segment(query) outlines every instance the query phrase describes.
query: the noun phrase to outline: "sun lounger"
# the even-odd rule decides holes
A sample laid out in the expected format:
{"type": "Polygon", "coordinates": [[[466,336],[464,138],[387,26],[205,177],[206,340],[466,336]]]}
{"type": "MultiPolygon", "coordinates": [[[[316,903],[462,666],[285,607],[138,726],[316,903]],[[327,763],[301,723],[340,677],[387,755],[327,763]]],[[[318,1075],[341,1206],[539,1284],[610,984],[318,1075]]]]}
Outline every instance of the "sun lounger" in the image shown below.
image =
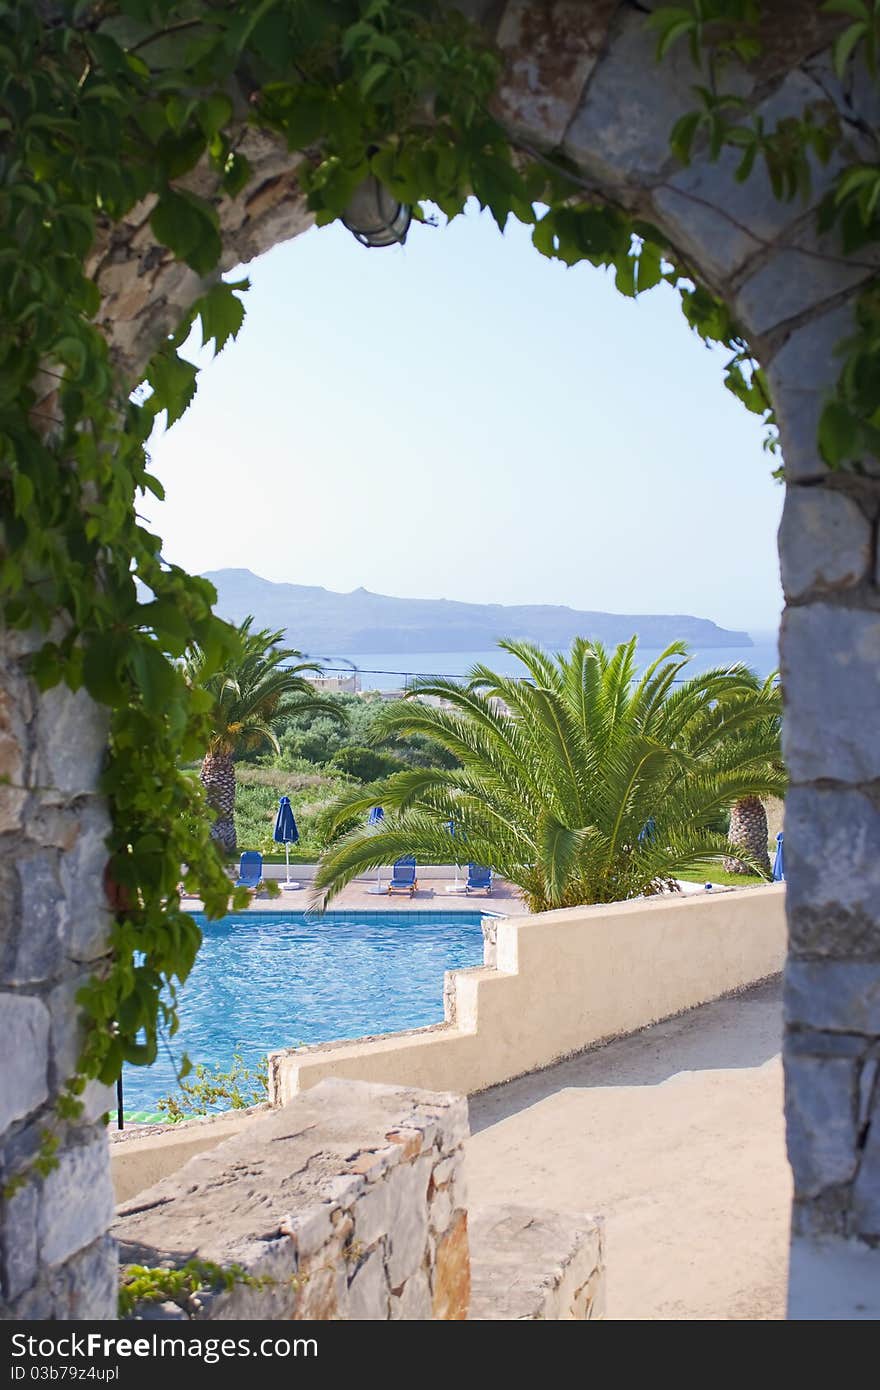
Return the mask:
{"type": "Polygon", "coordinates": [[[244,887],[255,890],[259,887],[262,880],[262,854],[254,851],[246,851],[240,856],[239,876],[234,887],[244,887]]]}
{"type": "Polygon", "coordinates": [[[387,893],[402,892],[408,892],[412,898],[419,885],[416,879],[416,862],[414,856],[404,856],[396,861],[393,866],[392,874],[387,893]]]}
{"type": "Polygon", "coordinates": [[[484,866],[468,863],[468,876],[465,889],[466,894],[472,891],[485,891],[487,895],[491,895],[492,889],[492,869],[484,866]]]}

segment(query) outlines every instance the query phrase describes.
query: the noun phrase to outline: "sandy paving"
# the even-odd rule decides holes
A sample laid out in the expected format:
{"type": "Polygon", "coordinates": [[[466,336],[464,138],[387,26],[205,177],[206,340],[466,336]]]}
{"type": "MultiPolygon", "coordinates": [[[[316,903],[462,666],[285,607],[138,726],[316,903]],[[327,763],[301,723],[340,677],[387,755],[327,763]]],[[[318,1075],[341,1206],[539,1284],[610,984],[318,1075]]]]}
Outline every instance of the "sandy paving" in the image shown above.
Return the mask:
{"type": "Polygon", "coordinates": [[[606,1224],[607,1314],[610,1319],[770,1319],[783,1318],[791,1180],[783,1147],[780,988],[775,982],[714,1004],[472,1098],[467,1182],[472,1203],[513,1201],[603,1214],[606,1224]]]}
{"type": "MultiPolygon", "coordinates": [[[[527,907],[515,888],[505,882],[497,880],[491,894],[454,892],[454,880],[429,879],[422,881],[418,890],[412,897],[405,893],[375,894],[370,892],[376,881],[373,876],[367,880],[358,880],[348,885],[330,904],[331,910],[359,909],[374,911],[478,911],[495,912],[507,916],[527,914],[527,907]]],[[[303,876],[300,890],[282,890],[280,897],[258,896],[252,899],[249,911],[305,911],[309,906],[311,895],[311,881],[303,876]]],[[[201,904],[198,899],[186,897],[182,905],[189,910],[199,910],[201,904]]],[[[296,866],[291,865],[291,877],[296,882],[296,866]]]]}

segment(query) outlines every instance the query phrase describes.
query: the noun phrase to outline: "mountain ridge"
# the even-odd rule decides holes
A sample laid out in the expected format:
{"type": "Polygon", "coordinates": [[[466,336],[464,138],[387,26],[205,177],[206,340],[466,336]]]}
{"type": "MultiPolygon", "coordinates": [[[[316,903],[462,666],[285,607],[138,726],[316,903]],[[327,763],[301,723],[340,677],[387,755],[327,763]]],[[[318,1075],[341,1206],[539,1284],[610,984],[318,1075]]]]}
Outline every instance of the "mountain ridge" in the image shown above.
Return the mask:
{"type": "Polygon", "coordinates": [[[673,640],[682,639],[697,647],[753,647],[749,633],[722,628],[710,620],[686,614],[616,614],[549,604],[521,605],[484,604],[444,599],[412,599],[372,593],[361,586],[345,594],[318,586],[269,581],[244,568],[224,568],[203,574],[218,590],[217,612],[234,623],[253,613],[256,626],[285,630],[290,644],[309,655],[440,652],[486,651],[502,637],[527,639],[549,647],[567,647],[577,634],[612,645],[636,635],[645,647],[663,647],[673,640]]]}

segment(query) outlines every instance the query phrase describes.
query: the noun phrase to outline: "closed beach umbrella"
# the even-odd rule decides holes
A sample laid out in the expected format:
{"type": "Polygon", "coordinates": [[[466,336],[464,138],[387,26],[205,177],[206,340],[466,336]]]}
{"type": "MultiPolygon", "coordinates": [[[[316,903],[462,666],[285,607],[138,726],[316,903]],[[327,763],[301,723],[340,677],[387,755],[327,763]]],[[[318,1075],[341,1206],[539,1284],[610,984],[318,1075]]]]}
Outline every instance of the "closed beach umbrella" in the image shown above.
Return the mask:
{"type": "MultiPolygon", "coordinates": [[[[373,806],[368,813],[367,823],[369,827],[375,827],[381,824],[384,818],[384,809],[380,806],[373,806]]],[[[367,891],[373,894],[380,894],[383,892],[381,878],[381,868],[377,868],[377,880],[376,885],[367,891]]]]}
{"type": "Polygon", "coordinates": [[[777,848],[774,863],[772,876],[774,881],[785,881],[783,839],[784,841],[783,832],[777,833],[777,848]]]}
{"type": "MultiPolygon", "coordinates": [[[[457,857],[456,856],[455,867],[455,876],[454,885],[447,887],[447,892],[460,893],[459,868],[457,857]]],[[[450,819],[445,824],[451,836],[454,838],[456,834],[455,822],[454,819],[450,819]]]]}
{"type": "Polygon", "coordinates": [[[284,887],[290,889],[300,888],[300,884],[290,880],[289,857],[290,844],[298,842],[300,837],[290,802],[289,797],[283,795],[280,799],[273,835],[273,840],[277,843],[285,845],[286,859],[286,879],[284,887]]]}

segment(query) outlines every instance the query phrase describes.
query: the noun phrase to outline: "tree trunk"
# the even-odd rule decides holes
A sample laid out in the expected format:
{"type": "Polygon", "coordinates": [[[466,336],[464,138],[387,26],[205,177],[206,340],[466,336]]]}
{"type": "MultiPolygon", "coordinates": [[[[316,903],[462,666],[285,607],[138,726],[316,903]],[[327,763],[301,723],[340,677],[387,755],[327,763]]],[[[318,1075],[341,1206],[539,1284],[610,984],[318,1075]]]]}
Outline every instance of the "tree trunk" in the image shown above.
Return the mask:
{"type": "MultiPolygon", "coordinates": [[[[749,852],[769,878],[771,873],[768,851],[768,826],[765,808],[759,796],[750,796],[736,802],[732,808],[728,838],[732,847],[741,847],[749,852]]],[[[729,872],[757,876],[754,868],[735,857],[731,856],[723,860],[725,870],[729,872]]]]}
{"type": "Polygon", "coordinates": [[[234,816],[236,781],[233,759],[227,754],[206,754],[200,774],[201,780],[206,792],[208,803],[215,813],[215,819],[211,829],[211,835],[219,844],[224,855],[234,857],[237,852],[237,840],[234,816]]]}

